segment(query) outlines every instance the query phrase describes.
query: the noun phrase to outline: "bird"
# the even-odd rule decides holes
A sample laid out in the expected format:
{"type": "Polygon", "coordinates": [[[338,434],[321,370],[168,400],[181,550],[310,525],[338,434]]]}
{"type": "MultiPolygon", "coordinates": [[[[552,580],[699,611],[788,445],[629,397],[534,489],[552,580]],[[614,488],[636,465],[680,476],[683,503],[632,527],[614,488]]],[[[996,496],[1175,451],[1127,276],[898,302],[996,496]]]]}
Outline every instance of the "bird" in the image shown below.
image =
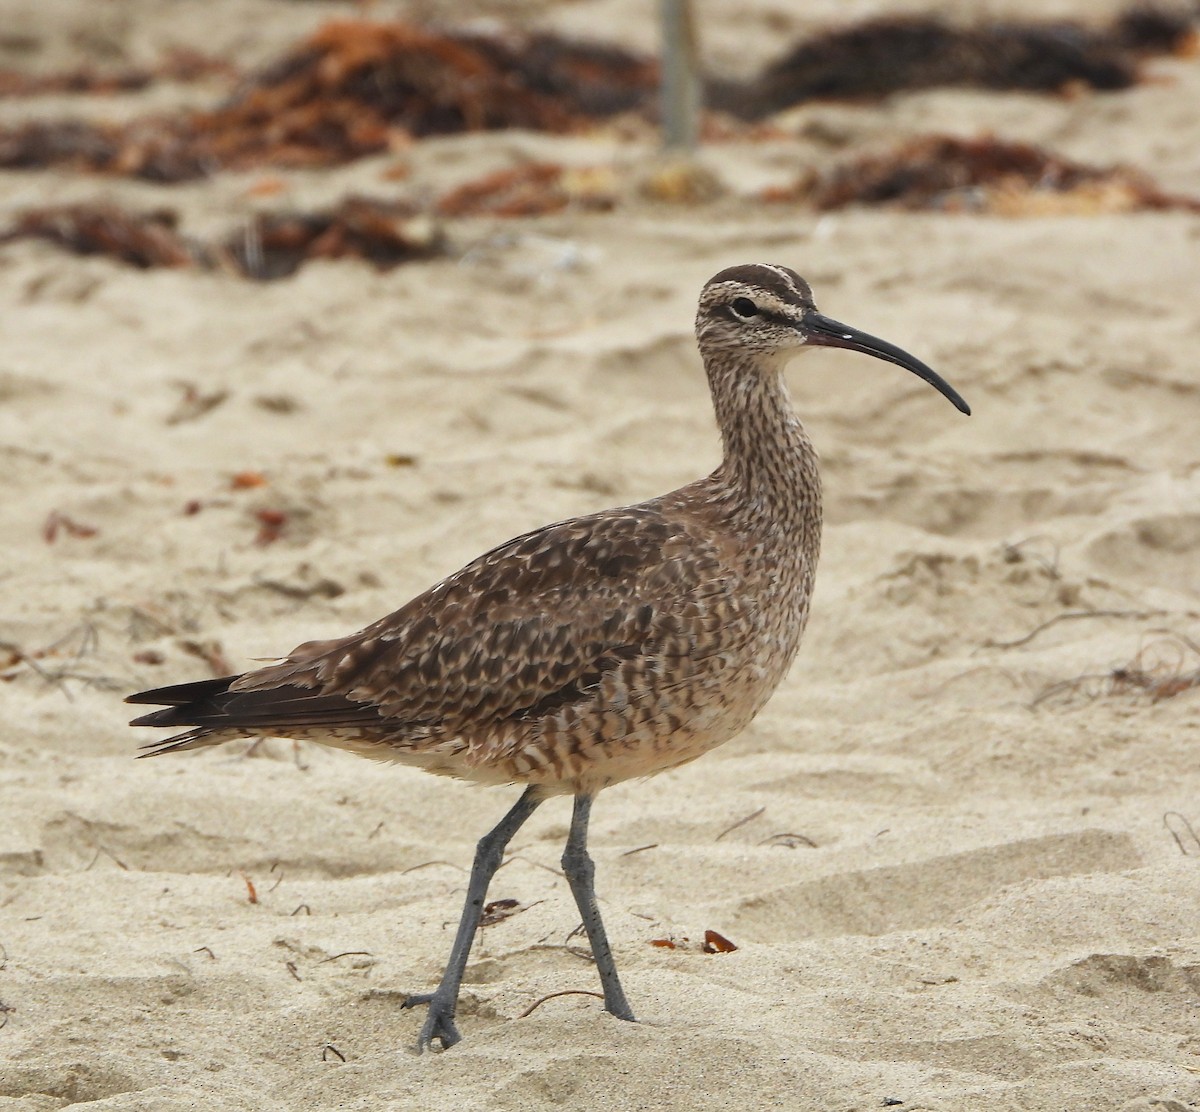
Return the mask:
{"type": "Polygon", "coordinates": [[[596,963],[606,1012],[634,1021],[600,914],[587,842],[592,803],[602,788],[684,765],[740,733],[762,708],[792,665],[808,618],[821,539],[822,501],[817,451],[791,403],[783,371],[792,357],[818,346],[863,353],[913,372],[969,416],[971,408],[940,375],[905,350],[818,313],[810,287],[794,270],[781,265],[745,264],[723,269],[702,286],[694,332],[722,439],[722,462],[707,476],[649,501],[550,523],[491,549],[387,616],[346,637],[303,643],[275,662],[238,675],[157,688],[128,696],[126,702],[158,706],[130,725],[186,729],[142,747],[142,756],[181,752],[247,737],[275,736],[312,742],[477,783],[523,786],[517,802],[477,844],[463,911],[442,978],[433,991],[407,997],[404,1007],[428,1006],[416,1050],[449,1049],[461,1039],[456,1020],[458,996],[488,888],[512,837],[542,802],[557,795],[573,796],[572,817],[561,862],[596,963]]]}

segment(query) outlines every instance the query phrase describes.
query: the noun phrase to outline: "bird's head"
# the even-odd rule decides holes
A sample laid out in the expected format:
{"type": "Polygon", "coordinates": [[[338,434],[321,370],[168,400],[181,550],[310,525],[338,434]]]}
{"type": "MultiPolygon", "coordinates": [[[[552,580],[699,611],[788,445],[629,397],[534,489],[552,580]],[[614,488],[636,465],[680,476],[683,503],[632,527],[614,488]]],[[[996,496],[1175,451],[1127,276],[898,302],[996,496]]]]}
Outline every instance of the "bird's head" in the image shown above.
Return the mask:
{"type": "Polygon", "coordinates": [[[827,317],[816,310],[809,285],[790,268],[765,263],[735,266],[719,272],[704,285],[695,325],[700,348],[706,357],[720,358],[723,354],[756,357],[758,361],[775,367],[804,349],[818,346],[844,348],[868,354],[907,369],[936,388],[964,414],[970,414],[969,406],[943,378],[921,361],[896,346],[827,317]]]}

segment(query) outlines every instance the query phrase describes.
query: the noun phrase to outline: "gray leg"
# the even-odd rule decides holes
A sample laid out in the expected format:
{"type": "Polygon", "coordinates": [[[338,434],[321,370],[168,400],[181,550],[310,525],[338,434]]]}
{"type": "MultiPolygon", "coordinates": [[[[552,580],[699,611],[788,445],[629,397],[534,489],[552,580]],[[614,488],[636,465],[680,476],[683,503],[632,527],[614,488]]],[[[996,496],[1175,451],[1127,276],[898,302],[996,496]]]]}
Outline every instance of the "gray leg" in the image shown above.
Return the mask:
{"type": "Polygon", "coordinates": [[[438,987],[434,993],[411,996],[402,1005],[407,1008],[428,1002],[429,1011],[416,1046],[419,1052],[431,1047],[436,1038],[445,1050],[459,1042],[461,1037],[454,1022],[459,991],[473,941],[476,933],[489,884],[502,859],[506,845],[541,802],[534,787],[529,787],[493,830],[479,840],[460,922],[447,965],[438,987]]]}
{"type": "Polygon", "coordinates": [[[618,1018],[633,1021],[634,1017],[619,980],[614,960],[597,905],[594,888],[594,864],[587,852],[586,843],[592,796],[580,795],[575,797],[571,828],[562,860],[562,866],[579,909],[600,977],[606,1010],[618,1018]]]}

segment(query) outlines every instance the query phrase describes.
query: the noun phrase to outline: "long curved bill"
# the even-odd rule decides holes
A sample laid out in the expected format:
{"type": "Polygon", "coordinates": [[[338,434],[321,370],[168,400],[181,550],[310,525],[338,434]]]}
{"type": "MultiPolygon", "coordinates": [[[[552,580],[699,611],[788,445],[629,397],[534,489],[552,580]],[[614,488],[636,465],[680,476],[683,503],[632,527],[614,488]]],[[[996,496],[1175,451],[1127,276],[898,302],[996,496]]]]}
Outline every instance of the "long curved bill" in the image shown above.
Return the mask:
{"type": "Polygon", "coordinates": [[[972,413],[968,403],[940,376],[932,368],[897,346],[834,320],[811,310],[804,316],[804,330],[809,344],[847,349],[867,354],[907,369],[934,387],[955,405],[958,410],[967,415],[972,413]]]}

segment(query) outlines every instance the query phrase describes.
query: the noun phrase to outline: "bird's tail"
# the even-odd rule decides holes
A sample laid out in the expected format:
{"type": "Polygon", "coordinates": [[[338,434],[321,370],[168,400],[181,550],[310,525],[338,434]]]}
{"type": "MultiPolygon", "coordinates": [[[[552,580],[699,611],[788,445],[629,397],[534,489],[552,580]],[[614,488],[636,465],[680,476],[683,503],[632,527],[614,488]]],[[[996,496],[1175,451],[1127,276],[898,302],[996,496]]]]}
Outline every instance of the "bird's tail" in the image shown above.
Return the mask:
{"type": "Polygon", "coordinates": [[[229,732],[219,724],[225,716],[224,699],[231,685],[240,677],[236,675],[169,686],[140,692],[126,697],[125,703],[157,705],[161,708],[131,720],[130,725],[158,727],[187,726],[192,728],[182,733],[141,746],[139,757],[153,756],[168,752],[177,752],[218,744],[231,738],[229,732]]]}

